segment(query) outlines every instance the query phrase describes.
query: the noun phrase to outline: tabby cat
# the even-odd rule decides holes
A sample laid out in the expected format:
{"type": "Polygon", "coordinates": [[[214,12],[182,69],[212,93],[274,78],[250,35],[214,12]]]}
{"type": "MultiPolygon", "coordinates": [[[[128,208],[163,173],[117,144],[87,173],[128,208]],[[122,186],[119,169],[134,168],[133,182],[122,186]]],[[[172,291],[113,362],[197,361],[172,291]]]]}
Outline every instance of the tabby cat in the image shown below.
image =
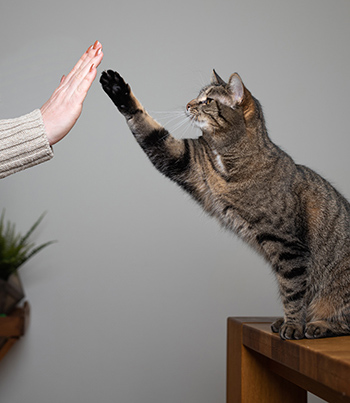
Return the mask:
{"type": "Polygon", "coordinates": [[[102,73],[100,81],[104,90],[124,116],[130,129],[138,142],[156,168],[187,191],[205,210],[225,227],[233,231],[263,255],[271,265],[277,278],[285,316],[272,324],[272,331],[279,332],[281,339],[315,338],[350,334],[350,203],[324,179],[309,168],[294,163],[292,159],[269,139],[260,103],[245,86],[237,73],[231,75],[227,84],[214,70],[210,84],[202,89],[197,97],[188,103],[186,109],[187,115],[203,132],[198,139],[176,139],[150,116],[133,94],[130,87],[117,72],[109,70],[102,73]]]}

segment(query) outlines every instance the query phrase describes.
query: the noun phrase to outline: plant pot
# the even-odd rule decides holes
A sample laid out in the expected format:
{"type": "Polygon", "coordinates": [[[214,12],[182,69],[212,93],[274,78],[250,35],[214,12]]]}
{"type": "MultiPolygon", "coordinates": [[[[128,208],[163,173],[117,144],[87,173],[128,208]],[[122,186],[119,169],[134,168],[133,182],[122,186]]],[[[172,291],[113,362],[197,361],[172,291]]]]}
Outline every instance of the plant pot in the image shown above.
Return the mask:
{"type": "Polygon", "coordinates": [[[0,279],[0,314],[9,314],[24,297],[24,292],[22,284],[19,277],[17,273],[13,273],[7,281],[0,279]]]}

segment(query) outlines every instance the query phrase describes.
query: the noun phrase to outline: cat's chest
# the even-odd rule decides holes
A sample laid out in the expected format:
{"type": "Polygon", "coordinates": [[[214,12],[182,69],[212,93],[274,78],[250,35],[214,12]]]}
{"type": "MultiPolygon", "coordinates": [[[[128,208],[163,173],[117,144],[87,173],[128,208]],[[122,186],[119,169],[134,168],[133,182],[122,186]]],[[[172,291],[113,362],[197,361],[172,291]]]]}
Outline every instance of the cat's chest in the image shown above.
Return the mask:
{"type": "Polygon", "coordinates": [[[286,208],[285,203],[281,201],[281,197],[276,194],[265,184],[247,180],[245,181],[231,181],[220,175],[212,173],[210,177],[206,177],[203,186],[202,200],[204,207],[210,214],[214,216],[227,228],[244,236],[248,236],[255,231],[259,231],[261,226],[268,227],[280,227],[285,225],[285,212],[286,208]]]}
{"type": "Polygon", "coordinates": [[[212,153],[212,157],[213,163],[217,171],[219,172],[223,175],[227,175],[228,173],[227,169],[222,156],[215,150],[213,150],[212,153]]]}
{"type": "Polygon", "coordinates": [[[226,227],[233,230],[238,227],[243,227],[246,223],[249,227],[249,217],[252,217],[253,211],[257,212],[257,208],[252,206],[255,199],[254,194],[243,186],[239,184],[231,182],[217,172],[211,172],[210,174],[204,173],[201,187],[202,191],[202,203],[205,210],[215,217],[226,227]]]}
{"type": "Polygon", "coordinates": [[[216,216],[224,225],[233,229],[247,225],[250,228],[254,226],[265,216],[269,218],[271,210],[275,210],[279,215],[281,208],[277,205],[281,196],[275,183],[262,171],[250,166],[250,164],[246,164],[241,170],[233,169],[226,159],[215,150],[211,149],[210,155],[208,152],[197,167],[196,178],[197,186],[204,209],[212,215],[216,216]]]}

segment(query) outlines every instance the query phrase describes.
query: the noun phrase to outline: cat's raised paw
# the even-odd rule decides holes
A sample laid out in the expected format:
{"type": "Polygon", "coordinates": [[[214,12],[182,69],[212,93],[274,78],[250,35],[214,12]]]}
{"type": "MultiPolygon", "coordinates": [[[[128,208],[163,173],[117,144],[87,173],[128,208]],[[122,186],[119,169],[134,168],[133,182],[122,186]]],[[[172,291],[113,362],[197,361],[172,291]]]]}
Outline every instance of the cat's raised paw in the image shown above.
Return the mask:
{"type": "Polygon", "coordinates": [[[280,337],[284,340],[298,340],[304,338],[304,328],[301,324],[290,323],[286,322],[288,323],[283,323],[279,330],[280,337]]]}
{"type": "Polygon", "coordinates": [[[102,72],[100,79],[100,82],[103,89],[122,113],[128,111],[131,105],[131,101],[130,92],[131,92],[130,87],[119,74],[119,73],[112,70],[102,72]]]}

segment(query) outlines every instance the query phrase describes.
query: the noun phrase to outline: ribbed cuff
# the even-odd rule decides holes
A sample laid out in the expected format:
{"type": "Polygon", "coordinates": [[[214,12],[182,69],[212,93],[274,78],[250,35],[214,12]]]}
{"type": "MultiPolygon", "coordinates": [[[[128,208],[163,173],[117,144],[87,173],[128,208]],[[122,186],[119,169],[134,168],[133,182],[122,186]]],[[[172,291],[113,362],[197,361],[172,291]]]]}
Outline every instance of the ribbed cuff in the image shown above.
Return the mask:
{"type": "Polygon", "coordinates": [[[53,157],[53,152],[46,135],[43,121],[41,111],[38,109],[26,115],[13,119],[0,120],[0,179],[19,171],[36,165],[46,161],[53,157]]]}

